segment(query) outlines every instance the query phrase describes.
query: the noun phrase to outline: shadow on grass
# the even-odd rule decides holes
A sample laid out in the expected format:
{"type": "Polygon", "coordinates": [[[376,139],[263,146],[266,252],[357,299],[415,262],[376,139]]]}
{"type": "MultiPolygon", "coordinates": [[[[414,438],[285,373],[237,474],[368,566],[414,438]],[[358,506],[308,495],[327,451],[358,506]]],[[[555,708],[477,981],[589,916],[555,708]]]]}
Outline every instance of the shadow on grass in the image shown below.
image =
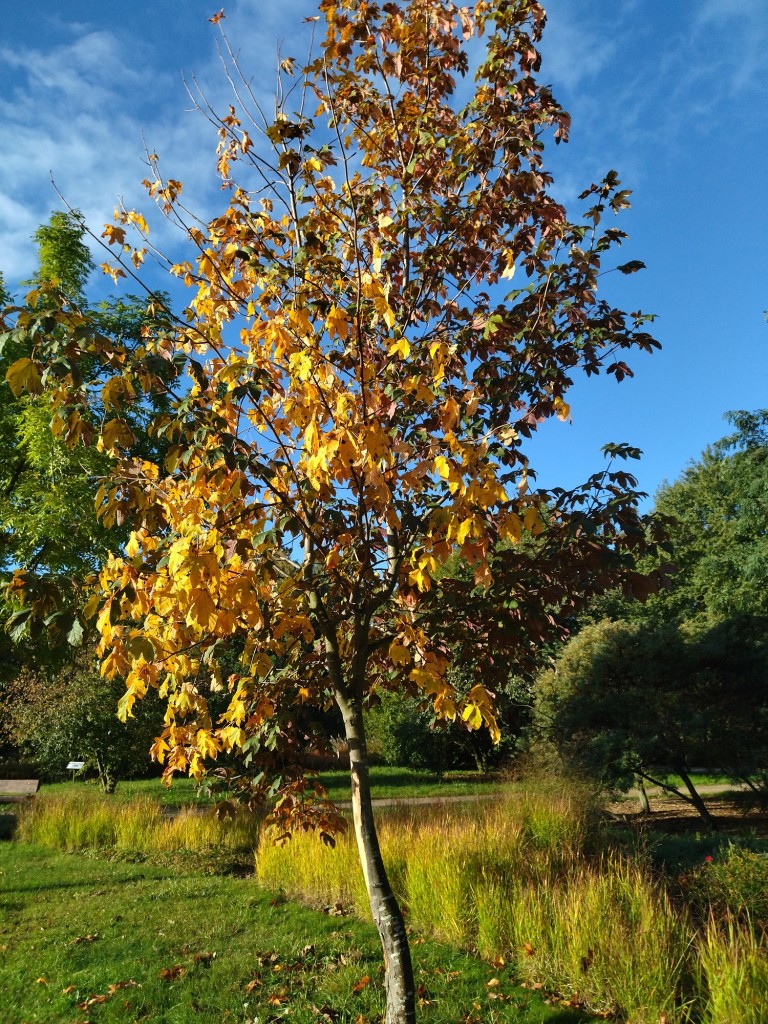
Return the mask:
{"type": "Polygon", "coordinates": [[[0,812],[0,841],[12,839],[15,832],[17,819],[15,814],[0,812]]]}

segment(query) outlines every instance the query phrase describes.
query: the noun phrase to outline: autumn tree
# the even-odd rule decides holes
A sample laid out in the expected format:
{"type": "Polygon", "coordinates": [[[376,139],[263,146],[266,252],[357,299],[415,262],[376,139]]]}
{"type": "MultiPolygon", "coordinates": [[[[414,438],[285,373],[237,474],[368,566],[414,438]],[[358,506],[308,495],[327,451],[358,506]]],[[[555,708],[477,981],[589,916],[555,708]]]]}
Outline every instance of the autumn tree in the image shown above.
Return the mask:
{"type": "MultiPolygon", "coordinates": [[[[414,1018],[414,985],[406,931],[382,863],[372,811],[363,709],[371,693],[389,689],[430,699],[437,715],[497,734],[493,686],[515,667],[522,674],[586,598],[620,578],[632,585],[631,554],[645,539],[632,477],[615,466],[631,449],[609,445],[610,466],[574,490],[535,491],[528,443],[542,421],[569,418],[567,395],[576,374],[629,374],[624,352],[655,347],[641,313],[626,315],[596,295],[598,278],[623,233],[603,221],[629,204],[615,172],[583,193],[584,215],[573,221],[552,195],[543,156],[545,138],[567,139],[569,117],[536,78],[545,11],[532,0],[484,0],[460,9],[445,0],[386,3],[322,0],[323,42],[300,75],[294,60],[282,60],[274,114],[265,113],[235,60],[229,70],[236,101],[223,116],[198,101],[219,132],[217,171],[227,200],[206,226],[187,221],[180,180],[163,177],[153,155],[147,188],[169,217],[185,226],[192,254],[170,267],[191,291],[188,306],[171,330],[147,330],[135,351],[89,335],[87,318],[63,300],[53,313],[55,332],[39,331],[40,311],[16,312],[16,329],[36,338],[32,364],[9,369],[18,390],[58,369],[53,427],[73,442],[89,440],[74,418],[93,392],[76,367],[89,359],[112,372],[99,386],[105,415],[96,433],[115,465],[97,500],[104,520],[131,523],[130,540],[103,566],[95,596],[105,677],[125,679],[122,716],[154,688],[166,702],[165,727],[152,749],[167,771],[202,775],[219,756],[238,760],[237,782],[254,801],[275,794],[272,816],[280,838],[293,827],[317,827],[328,842],[339,820],[300,774],[293,753],[302,741],[296,713],[304,705],[339,706],[349,748],[354,824],[363,870],[385,955],[388,1024],[414,1018]],[[130,405],[154,394],[168,395],[172,408],[154,418],[153,433],[172,444],[164,460],[131,457],[130,405]],[[243,646],[238,671],[222,674],[216,652],[235,640],[243,646]],[[439,567],[457,552],[472,570],[460,578],[440,577],[439,567]],[[452,660],[477,675],[461,695],[450,680],[452,660]],[[223,687],[229,692],[224,714],[211,716],[208,695],[223,687]],[[517,554],[524,535],[539,541],[537,560],[517,554]]],[[[145,237],[133,246],[130,231],[147,232],[143,216],[127,209],[103,233],[117,251],[111,274],[131,273],[151,245],[145,237]]],[[[26,576],[19,572],[11,589],[23,599],[26,576]]]]}

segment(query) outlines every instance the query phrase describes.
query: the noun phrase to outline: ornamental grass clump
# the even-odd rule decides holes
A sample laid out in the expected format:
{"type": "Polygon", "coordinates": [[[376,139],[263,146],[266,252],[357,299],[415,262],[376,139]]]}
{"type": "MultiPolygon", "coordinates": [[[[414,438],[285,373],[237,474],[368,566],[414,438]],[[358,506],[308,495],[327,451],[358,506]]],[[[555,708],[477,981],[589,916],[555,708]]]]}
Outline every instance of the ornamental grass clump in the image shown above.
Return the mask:
{"type": "MultiPolygon", "coordinates": [[[[521,980],[574,998],[589,1009],[621,1015],[635,1024],[654,1024],[664,1016],[670,1024],[685,1021],[691,933],[684,917],[674,910],[660,885],[641,864],[609,853],[589,852],[594,847],[593,806],[583,793],[531,791],[483,809],[448,814],[442,809],[397,812],[382,819],[380,830],[382,851],[411,926],[426,935],[479,953],[490,960],[502,957],[514,964],[521,980]]],[[[343,836],[331,850],[309,836],[299,835],[280,848],[264,842],[259,850],[257,869],[261,883],[321,906],[340,904],[368,917],[370,911],[351,836],[343,836]]]]}
{"type": "Polygon", "coordinates": [[[768,941],[763,930],[754,928],[748,918],[728,913],[719,919],[711,916],[699,936],[697,943],[697,978],[702,998],[701,1024],[764,1024],[768,1019],[768,941]]]}
{"type": "Polygon", "coordinates": [[[62,851],[103,850],[109,849],[146,855],[184,850],[189,851],[233,850],[254,849],[259,841],[262,820],[245,811],[240,811],[232,819],[218,820],[211,809],[183,808],[176,814],[165,813],[158,802],[144,797],[123,803],[96,793],[85,792],[40,798],[21,812],[18,825],[18,839],[62,851]]]}

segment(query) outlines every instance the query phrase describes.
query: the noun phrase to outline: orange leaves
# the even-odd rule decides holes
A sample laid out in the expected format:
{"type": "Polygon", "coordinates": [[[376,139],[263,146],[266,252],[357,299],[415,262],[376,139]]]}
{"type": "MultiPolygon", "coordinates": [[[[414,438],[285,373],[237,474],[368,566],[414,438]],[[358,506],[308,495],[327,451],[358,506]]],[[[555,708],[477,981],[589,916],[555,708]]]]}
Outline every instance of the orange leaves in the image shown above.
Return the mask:
{"type": "Polygon", "coordinates": [[[226,17],[225,13],[223,8],[207,20],[213,24],[217,24],[226,17]]]}
{"type": "Polygon", "coordinates": [[[126,234],[124,229],[111,223],[106,223],[104,226],[105,229],[102,233],[102,237],[107,238],[107,244],[111,245],[115,244],[124,245],[126,234]]]}
{"type": "Polygon", "coordinates": [[[186,969],[183,965],[177,964],[172,966],[163,968],[158,972],[158,977],[162,980],[170,983],[178,980],[186,974],[186,969]]]}

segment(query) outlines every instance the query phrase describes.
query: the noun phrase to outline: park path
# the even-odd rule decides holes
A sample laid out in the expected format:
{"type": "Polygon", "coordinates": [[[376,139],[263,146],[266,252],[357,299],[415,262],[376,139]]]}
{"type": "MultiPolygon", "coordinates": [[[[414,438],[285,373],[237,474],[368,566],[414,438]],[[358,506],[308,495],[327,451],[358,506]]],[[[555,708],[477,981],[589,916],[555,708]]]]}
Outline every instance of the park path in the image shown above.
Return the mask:
{"type": "MultiPolygon", "coordinates": [[[[495,790],[493,792],[456,795],[412,797],[398,797],[374,798],[372,802],[374,807],[392,807],[402,805],[411,806],[449,804],[486,801],[496,799],[503,795],[503,791],[495,790]]],[[[702,797],[715,796],[728,792],[741,791],[749,789],[743,782],[733,784],[709,784],[697,786],[697,790],[702,797]]],[[[672,796],[669,792],[656,787],[646,789],[649,798],[657,798],[661,796],[672,796]]],[[[631,788],[623,798],[627,800],[639,798],[639,791],[631,788]]],[[[336,806],[343,808],[351,808],[351,800],[336,801],[336,806]]],[[[678,791],[681,796],[687,796],[687,791],[681,787],[678,791]]]]}

